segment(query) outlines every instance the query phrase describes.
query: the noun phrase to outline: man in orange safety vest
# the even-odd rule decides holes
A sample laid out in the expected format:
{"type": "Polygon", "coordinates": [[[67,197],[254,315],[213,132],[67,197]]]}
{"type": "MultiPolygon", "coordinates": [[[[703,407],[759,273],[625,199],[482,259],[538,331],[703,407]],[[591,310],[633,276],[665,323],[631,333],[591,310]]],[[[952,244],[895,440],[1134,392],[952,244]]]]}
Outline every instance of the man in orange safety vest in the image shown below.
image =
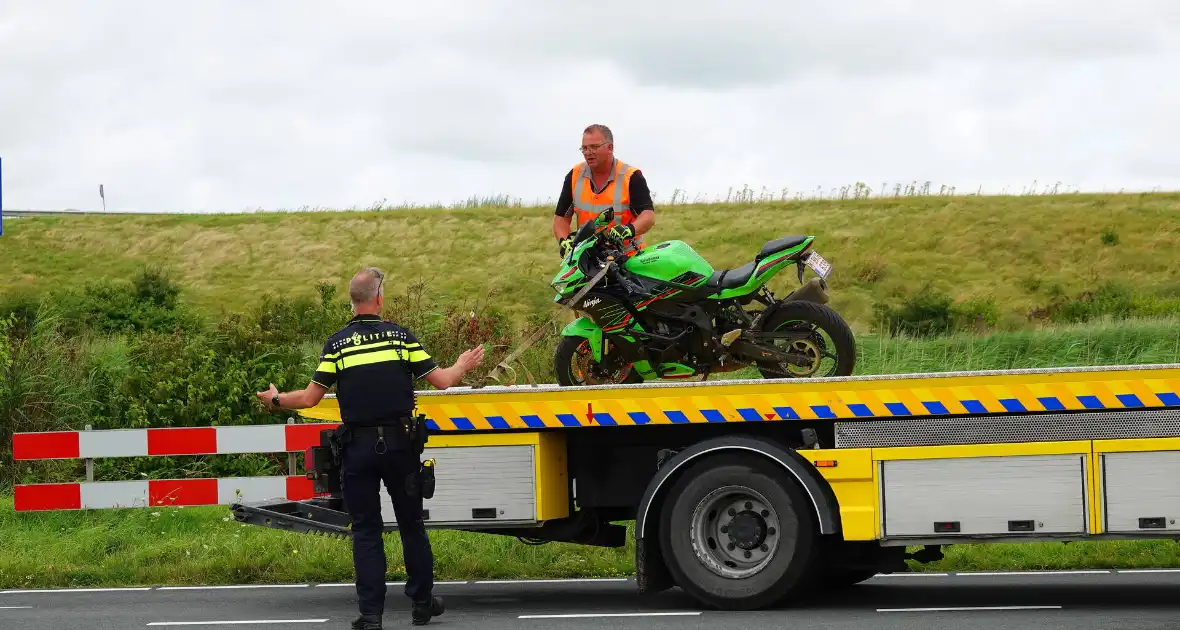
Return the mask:
{"type": "Polygon", "coordinates": [[[627,256],[633,255],[645,247],[642,236],[655,225],[654,206],[646,180],[641,171],[614,158],[613,132],[605,125],[593,124],[584,129],[581,148],[584,161],[576,165],[566,174],[556,208],[553,223],[553,234],[557,238],[559,254],[564,257],[572,248],[572,234],[578,226],[594,220],[599,213],[608,208],[614,207],[614,225],[609,229],[627,245],[627,256]]]}

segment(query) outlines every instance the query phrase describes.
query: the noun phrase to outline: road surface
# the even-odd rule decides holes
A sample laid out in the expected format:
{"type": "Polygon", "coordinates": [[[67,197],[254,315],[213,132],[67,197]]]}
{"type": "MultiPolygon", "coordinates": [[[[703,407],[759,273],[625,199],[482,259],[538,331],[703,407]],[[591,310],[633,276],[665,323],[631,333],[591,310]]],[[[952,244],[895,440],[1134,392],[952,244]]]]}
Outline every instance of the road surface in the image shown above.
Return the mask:
{"type": "MultiPolygon", "coordinates": [[[[507,581],[440,582],[436,590],[448,602],[448,612],[432,622],[431,627],[495,629],[544,628],[638,628],[642,630],[734,627],[735,622],[745,629],[795,627],[826,630],[859,629],[960,630],[1034,627],[1041,629],[1133,628],[1149,630],[1180,627],[1180,569],[1167,570],[1017,573],[909,574],[877,577],[861,585],[788,609],[753,612],[704,611],[678,589],[649,597],[636,594],[633,580],[507,581]]],[[[65,627],[104,630],[139,628],[346,628],[355,614],[355,593],[351,584],[240,586],[236,587],[166,587],[101,590],[0,590],[0,627],[33,630],[65,627]]],[[[408,606],[399,583],[390,583],[385,627],[408,627],[408,606]]]]}

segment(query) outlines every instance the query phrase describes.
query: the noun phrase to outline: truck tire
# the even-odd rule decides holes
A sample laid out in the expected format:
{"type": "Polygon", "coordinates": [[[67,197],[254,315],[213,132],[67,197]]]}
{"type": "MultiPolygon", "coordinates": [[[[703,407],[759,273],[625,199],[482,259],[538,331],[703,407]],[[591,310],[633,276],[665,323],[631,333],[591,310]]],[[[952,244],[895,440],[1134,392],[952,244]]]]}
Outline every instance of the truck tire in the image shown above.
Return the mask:
{"type": "Polygon", "coordinates": [[[779,603],[806,589],[817,552],[819,534],[812,508],[797,483],[779,465],[759,456],[724,454],[705,458],[687,468],[669,492],[661,510],[659,538],[664,559],[677,585],[706,606],[726,610],[751,610],[779,603]]]}

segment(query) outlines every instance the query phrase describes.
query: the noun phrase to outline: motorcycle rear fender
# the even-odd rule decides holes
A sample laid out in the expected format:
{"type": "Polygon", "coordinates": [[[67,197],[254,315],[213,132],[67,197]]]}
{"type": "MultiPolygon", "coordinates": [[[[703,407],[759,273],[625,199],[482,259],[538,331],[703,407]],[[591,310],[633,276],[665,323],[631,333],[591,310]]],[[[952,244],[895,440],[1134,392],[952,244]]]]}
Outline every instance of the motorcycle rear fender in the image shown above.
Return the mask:
{"type": "Polygon", "coordinates": [[[569,337],[580,337],[588,339],[590,343],[593,359],[596,361],[602,361],[603,335],[603,330],[588,317],[583,316],[575,320],[569,324],[563,329],[561,335],[569,337]]]}
{"type": "Polygon", "coordinates": [[[780,302],[799,301],[797,300],[808,301],[823,304],[828,303],[830,299],[827,290],[827,284],[825,280],[819,277],[813,277],[804,284],[780,300],[780,302]]]}

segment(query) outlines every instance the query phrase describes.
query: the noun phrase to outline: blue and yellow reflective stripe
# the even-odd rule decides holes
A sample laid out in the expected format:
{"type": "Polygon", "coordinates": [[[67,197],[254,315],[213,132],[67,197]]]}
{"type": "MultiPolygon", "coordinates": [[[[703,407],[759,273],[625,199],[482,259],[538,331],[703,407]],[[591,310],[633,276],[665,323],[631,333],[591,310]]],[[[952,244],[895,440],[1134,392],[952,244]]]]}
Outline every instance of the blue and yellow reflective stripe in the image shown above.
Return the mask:
{"type": "MultiPolygon", "coordinates": [[[[778,421],[963,416],[969,415],[1180,407],[1180,369],[1106,372],[972,376],[806,383],[785,381],[766,381],[752,384],[594,390],[563,388],[547,391],[518,390],[434,392],[418,397],[419,409],[430,418],[431,429],[444,432],[680,424],[707,424],[778,421]]],[[[326,401],[306,416],[335,420],[335,401],[326,401]]]]}

